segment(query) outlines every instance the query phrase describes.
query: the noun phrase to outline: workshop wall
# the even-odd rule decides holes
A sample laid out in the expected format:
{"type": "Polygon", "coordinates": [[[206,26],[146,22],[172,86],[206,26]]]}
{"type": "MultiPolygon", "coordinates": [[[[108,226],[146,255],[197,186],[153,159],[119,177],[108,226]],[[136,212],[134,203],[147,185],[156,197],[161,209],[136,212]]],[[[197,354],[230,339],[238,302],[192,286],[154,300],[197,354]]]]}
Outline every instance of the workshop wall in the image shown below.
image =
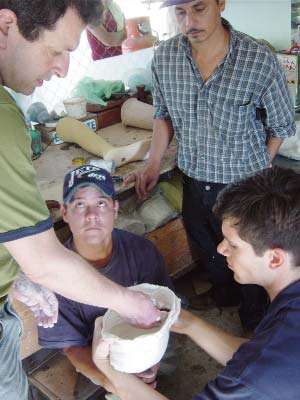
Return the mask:
{"type": "Polygon", "coordinates": [[[226,7],[223,16],[230,21],[234,28],[250,35],[256,38],[262,38],[268,41],[274,46],[276,50],[288,49],[291,45],[291,4],[293,0],[252,0],[248,1],[244,0],[226,0],[226,7]]]}

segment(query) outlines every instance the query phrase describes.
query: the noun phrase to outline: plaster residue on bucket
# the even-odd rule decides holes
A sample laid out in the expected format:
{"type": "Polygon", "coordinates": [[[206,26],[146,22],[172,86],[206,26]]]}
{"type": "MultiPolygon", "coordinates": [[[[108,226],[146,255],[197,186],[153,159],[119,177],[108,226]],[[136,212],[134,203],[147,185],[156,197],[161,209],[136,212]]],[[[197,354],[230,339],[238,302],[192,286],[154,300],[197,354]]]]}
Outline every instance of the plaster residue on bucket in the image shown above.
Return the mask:
{"type": "Polygon", "coordinates": [[[160,330],[160,327],[158,327],[150,329],[145,329],[137,328],[131,325],[126,322],[123,322],[111,328],[110,333],[121,339],[127,339],[131,340],[143,335],[147,335],[152,334],[160,330]]]}

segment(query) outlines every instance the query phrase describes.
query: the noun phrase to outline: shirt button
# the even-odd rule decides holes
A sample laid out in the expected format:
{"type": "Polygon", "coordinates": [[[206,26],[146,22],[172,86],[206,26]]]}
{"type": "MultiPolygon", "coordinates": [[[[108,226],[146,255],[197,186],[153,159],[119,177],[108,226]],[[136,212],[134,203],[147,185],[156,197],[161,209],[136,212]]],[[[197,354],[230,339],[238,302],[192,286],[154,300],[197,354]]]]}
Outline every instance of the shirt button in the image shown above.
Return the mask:
{"type": "Polygon", "coordinates": [[[206,187],[205,185],[205,190],[208,191],[211,189],[211,186],[207,185],[206,187]]]}

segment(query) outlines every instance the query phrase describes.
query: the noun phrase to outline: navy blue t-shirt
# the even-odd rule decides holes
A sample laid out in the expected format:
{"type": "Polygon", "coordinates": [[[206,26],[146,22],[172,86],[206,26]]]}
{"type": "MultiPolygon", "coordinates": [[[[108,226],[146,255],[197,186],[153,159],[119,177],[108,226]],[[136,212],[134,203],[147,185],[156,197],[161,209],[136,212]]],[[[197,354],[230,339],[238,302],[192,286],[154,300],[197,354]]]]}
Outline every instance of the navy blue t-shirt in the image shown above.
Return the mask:
{"type": "MultiPolygon", "coordinates": [[[[131,233],[118,229],[114,229],[112,234],[113,246],[112,257],[108,265],[104,268],[99,269],[99,273],[101,273],[107,277],[125,287],[143,283],[149,283],[168,287],[173,290],[173,286],[162,257],[156,248],[149,240],[131,233]]],[[[91,343],[93,337],[94,327],[94,322],[97,317],[104,315],[107,309],[76,302],[57,294],[59,305],[59,312],[58,321],[53,328],[46,328],[38,327],[39,340],[39,344],[44,347],[51,348],[61,348],[75,346],[85,346],[91,343]]],[[[71,239],[64,245],[72,250],[71,239]]]]}
{"type": "Polygon", "coordinates": [[[269,308],[267,314],[256,328],[254,338],[241,346],[220,374],[206,386],[204,390],[194,397],[193,400],[293,400],[300,399],[300,282],[298,281],[285,289],[274,299],[269,308]]]}

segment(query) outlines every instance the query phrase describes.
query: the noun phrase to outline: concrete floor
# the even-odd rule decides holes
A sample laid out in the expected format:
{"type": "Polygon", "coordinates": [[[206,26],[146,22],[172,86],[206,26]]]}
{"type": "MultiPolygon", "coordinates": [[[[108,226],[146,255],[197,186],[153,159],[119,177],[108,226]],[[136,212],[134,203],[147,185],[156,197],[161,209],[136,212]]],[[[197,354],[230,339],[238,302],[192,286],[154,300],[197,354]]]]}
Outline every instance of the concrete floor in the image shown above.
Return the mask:
{"type": "MultiPolygon", "coordinates": [[[[213,379],[222,368],[222,366],[209,356],[184,335],[171,334],[170,343],[171,348],[162,364],[162,373],[158,378],[158,385],[157,390],[172,400],[188,400],[205,386],[207,382],[213,379]]],[[[190,310],[195,314],[225,329],[229,332],[238,335],[244,335],[240,324],[237,307],[232,307],[221,310],[216,308],[206,311],[198,311],[190,310]]],[[[192,282],[197,274],[197,270],[192,272],[181,278],[175,283],[177,291],[188,297],[194,294],[192,282]]],[[[203,281],[203,287],[207,283],[203,281]]]]}

